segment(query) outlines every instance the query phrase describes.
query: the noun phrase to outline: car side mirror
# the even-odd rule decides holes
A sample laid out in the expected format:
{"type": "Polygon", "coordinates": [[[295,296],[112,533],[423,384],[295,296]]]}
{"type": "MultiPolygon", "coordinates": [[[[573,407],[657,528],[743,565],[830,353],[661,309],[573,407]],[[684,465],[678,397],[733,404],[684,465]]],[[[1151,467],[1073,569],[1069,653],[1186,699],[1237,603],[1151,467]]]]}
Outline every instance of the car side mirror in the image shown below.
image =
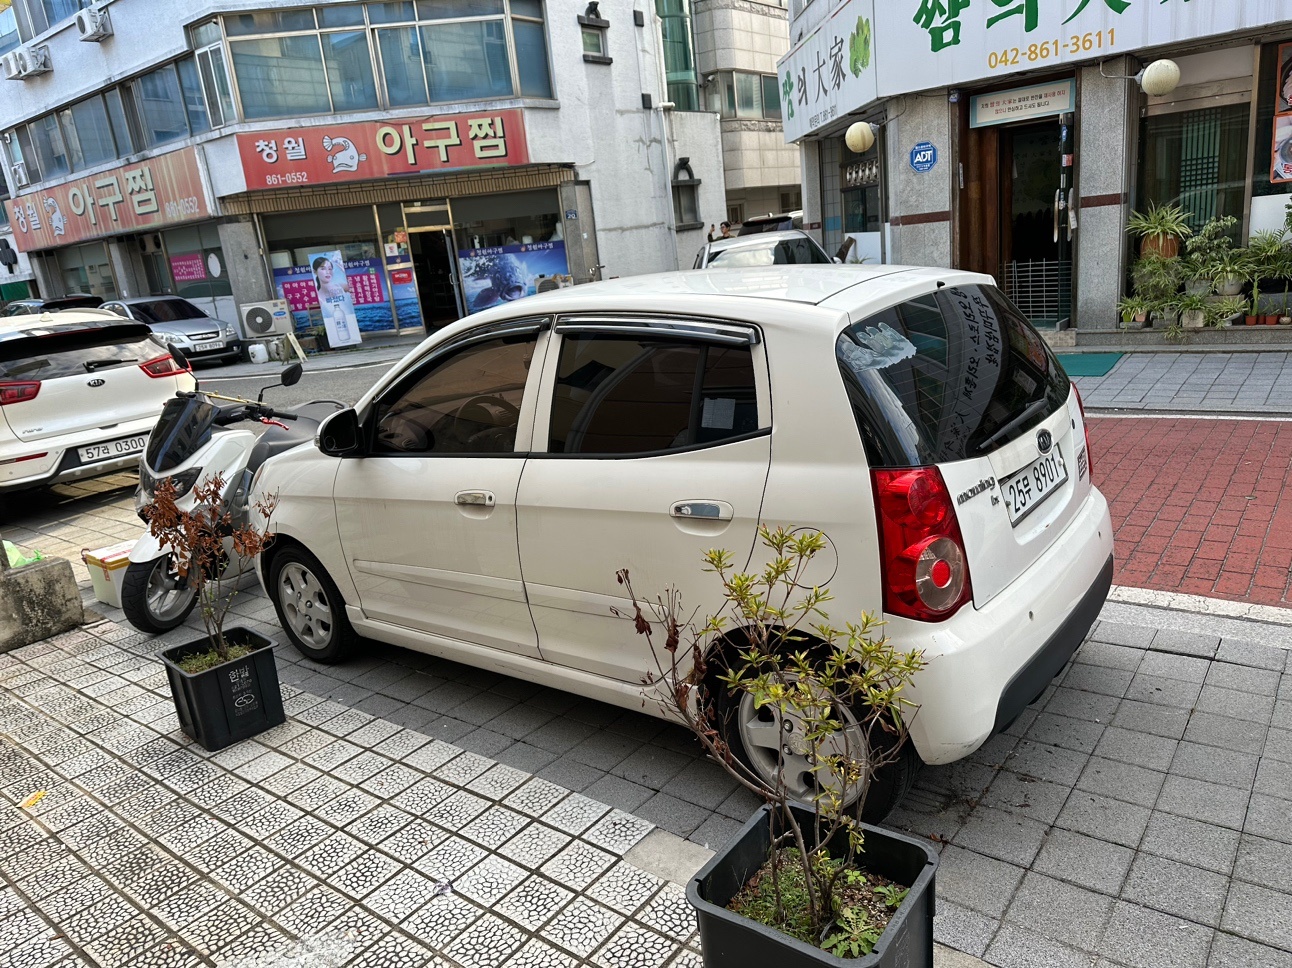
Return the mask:
{"type": "Polygon", "coordinates": [[[303,374],[303,370],[302,366],[298,361],[290,365],[283,370],[280,376],[281,385],[285,387],[290,387],[299,382],[303,374]]]}
{"type": "Polygon", "coordinates": [[[328,456],[345,457],[359,455],[362,450],[362,434],[357,412],[352,408],[346,408],[330,415],[323,420],[318,429],[315,440],[316,445],[320,452],[328,456]]]}

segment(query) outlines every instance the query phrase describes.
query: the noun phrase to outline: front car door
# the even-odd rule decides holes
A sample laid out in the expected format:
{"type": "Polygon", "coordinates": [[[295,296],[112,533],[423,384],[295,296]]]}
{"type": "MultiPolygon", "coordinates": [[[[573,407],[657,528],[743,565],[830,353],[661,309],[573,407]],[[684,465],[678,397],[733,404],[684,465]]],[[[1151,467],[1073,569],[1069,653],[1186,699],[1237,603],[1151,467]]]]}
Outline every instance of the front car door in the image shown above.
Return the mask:
{"type": "Polygon", "coordinates": [[[488,327],[440,347],[374,400],[363,421],[368,440],[366,457],[340,461],[333,491],[342,548],[366,618],[454,640],[537,656],[537,641],[522,585],[516,534],[515,499],[532,431],[534,399],[549,334],[542,320],[529,320],[488,327]]]}
{"type": "Polygon", "coordinates": [[[611,612],[629,606],[615,572],[627,568],[638,595],[654,598],[671,585],[681,593],[683,609],[714,609],[721,601],[719,579],[703,570],[702,555],[713,547],[731,550],[737,567],[744,567],[753,549],[770,458],[771,411],[766,358],[754,327],[656,319],[597,320],[573,317],[557,323],[557,340],[549,351],[535,421],[534,450],[524,468],[518,500],[518,529],[522,569],[544,660],[636,685],[652,667],[649,649],[630,622],[611,612]]]}

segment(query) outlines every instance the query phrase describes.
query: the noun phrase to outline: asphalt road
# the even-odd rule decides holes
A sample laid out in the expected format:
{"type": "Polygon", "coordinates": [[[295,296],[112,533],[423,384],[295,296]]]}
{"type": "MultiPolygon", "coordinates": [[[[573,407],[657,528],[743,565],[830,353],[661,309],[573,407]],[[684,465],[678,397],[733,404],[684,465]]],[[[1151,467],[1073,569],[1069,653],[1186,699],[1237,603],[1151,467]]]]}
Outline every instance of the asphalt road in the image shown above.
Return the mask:
{"type": "MultiPolygon", "coordinates": [[[[264,394],[267,403],[289,407],[313,400],[334,399],[353,405],[394,363],[390,361],[359,366],[319,371],[306,371],[300,382],[293,387],[271,389],[264,394]]],[[[198,368],[195,373],[201,389],[228,395],[255,398],[259,390],[274,378],[269,370],[265,375],[245,377],[222,377],[220,367],[198,368]]]]}

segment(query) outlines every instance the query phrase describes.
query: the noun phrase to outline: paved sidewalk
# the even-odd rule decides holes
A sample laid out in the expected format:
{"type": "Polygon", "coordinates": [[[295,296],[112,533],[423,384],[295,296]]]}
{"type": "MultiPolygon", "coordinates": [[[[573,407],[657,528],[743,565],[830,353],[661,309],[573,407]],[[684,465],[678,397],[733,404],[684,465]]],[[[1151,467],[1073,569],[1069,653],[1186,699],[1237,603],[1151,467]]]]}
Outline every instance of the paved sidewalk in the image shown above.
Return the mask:
{"type": "MultiPolygon", "coordinates": [[[[372,365],[399,360],[426,339],[426,334],[415,333],[401,336],[372,337],[371,343],[356,348],[330,351],[309,356],[302,364],[307,372],[318,372],[372,365]]],[[[263,364],[245,362],[219,366],[203,366],[197,370],[198,379],[204,382],[276,373],[290,361],[270,361],[263,364]]]]}
{"type": "Polygon", "coordinates": [[[1292,506],[1282,498],[1292,491],[1292,422],[1222,419],[1095,418],[1091,422],[1094,481],[1110,501],[1117,553],[1116,583],[1273,606],[1292,607],[1292,506]]]}
{"type": "Polygon", "coordinates": [[[1087,408],[1199,412],[1277,414],[1292,413],[1292,353],[1281,351],[1260,352],[1166,353],[1126,353],[1104,377],[1075,377],[1087,408]]]}

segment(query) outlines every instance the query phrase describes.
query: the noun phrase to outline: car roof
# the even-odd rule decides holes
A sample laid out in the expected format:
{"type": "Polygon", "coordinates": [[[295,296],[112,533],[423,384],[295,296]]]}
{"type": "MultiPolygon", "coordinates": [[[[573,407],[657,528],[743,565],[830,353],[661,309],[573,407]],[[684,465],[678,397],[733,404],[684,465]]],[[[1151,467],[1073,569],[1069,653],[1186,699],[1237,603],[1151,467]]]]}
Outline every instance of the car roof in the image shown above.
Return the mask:
{"type": "Polygon", "coordinates": [[[740,313],[736,304],[748,300],[764,300],[803,305],[821,306],[846,312],[873,291],[875,298],[883,298],[899,282],[902,289],[933,289],[939,282],[993,284],[991,277],[959,270],[895,265],[837,265],[816,264],[721,269],[702,269],[626,277],[555,290],[496,306],[473,315],[461,322],[476,325],[533,314],[640,312],[653,310],[664,313],[720,316],[740,313]]]}
{"type": "Polygon", "coordinates": [[[23,332],[35,330],[47,331],[55,327],[79,326],[85,328],[126,322],[131,323],[135,322],[110,311],[90,308],[80,308],[57,311],[51,311],[0,318],[0,338],[23,332]]]}
{"type": "Polygon", "coordinates": [[[790,229],[770,232],[765,232],[743,236],[737,236],[715,239],[709,246],[710,253],[714,253],[737,247],[764,247],[786,239],[812,238],[804,232],[796,229],[790,229]]]}
{"type": "Polygon", "coordinates": [[[107,300],[110,302],[131,305],[161,301],[166,300],[187,300],[183,297],[173,293],[166,294],[150,295],[107,300]]]}

